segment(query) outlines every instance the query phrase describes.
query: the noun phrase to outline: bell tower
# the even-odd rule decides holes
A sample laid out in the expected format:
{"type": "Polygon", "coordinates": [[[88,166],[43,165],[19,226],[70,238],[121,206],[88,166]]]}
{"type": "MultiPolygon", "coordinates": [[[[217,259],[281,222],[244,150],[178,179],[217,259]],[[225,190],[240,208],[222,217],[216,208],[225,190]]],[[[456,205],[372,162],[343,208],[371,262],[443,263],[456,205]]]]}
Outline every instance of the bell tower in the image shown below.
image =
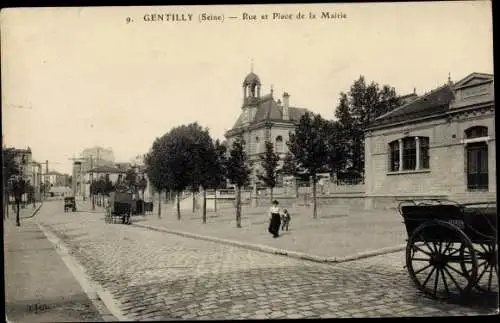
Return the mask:
{"type": "Polygon", "coordinates": [[[253,71],[253,60],[252,60],[250,73],[245,77],[242,87],[243,87],[243,103],[244,105],[248,104],[257,103],[260,96],[261,84],[260,79],[253,71]]]}

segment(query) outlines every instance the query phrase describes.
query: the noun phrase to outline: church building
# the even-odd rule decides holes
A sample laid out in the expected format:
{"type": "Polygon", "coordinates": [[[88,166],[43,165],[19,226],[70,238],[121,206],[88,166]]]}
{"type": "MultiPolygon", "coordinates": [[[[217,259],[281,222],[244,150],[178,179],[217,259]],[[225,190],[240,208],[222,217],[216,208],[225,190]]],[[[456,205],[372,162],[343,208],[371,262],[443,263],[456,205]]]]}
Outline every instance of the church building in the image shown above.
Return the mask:
{"type": "Polygon", "coordinates": [[[445,198],[460,202],[471,201],[496,201],[496,169],[494,79],[492,74],[473,73],[456,83],[450,82],[432,91],[411,99],[398,108],[379,117],[365,132],[365,208],[374,208],[396,206],[398,200],[412,198],[445,198]]]}
{"type": "Polygon", "coordinates": [[[289,138],[289,132],[295,130],[295,125],[308,110],[304,108],[294,107],[290,105],[290,95],[284,91],[281,99],[275,100],[272,87],[269,94],[262,94],[261,87],[262,85],[259,77],[252,71],[245,78],[242,85],[242,96],[241,113],[232,128],[225,133],[226,141],[229,148],[237,137],[244,141],[246,153],[249,159],[254,175],[260,172],[260,160],[259,155],[265,152],[265,142],[268,141],[274,144],[274,150],[281,158],[281,164],[288,150],[286,144],[289,138]]]}

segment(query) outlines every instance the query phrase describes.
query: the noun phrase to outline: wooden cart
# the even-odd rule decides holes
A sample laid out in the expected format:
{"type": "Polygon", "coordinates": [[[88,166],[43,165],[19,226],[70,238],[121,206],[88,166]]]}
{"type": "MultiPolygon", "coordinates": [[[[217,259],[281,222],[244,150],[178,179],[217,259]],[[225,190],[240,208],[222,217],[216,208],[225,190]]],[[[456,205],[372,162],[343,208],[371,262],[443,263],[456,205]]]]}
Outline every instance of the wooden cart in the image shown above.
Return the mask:
{"type": "Polygon", "coordinates": [[[106,207],[105,223],[115,223],[121,220],[121,223],[126,224],[131,224],[130,218],[134,208],[135,202],[132,198],[132,193],[128,192],[111,192],[110,195],[108,204],[106,207]]]}
{"type": "Polygon", "coordinates": [[[406,251],[406,267],[412,280],[420,291],[434,299],[446,299],[455,296],[462,298],[469,295],[473,288],[486,293],[498,294],[498,279],[497,230],[498,216],[495,202],[485,203],[458,203],[447,200],[410,200],[401,202],[399,209],[404,221],[408,237],[406,251]]]}

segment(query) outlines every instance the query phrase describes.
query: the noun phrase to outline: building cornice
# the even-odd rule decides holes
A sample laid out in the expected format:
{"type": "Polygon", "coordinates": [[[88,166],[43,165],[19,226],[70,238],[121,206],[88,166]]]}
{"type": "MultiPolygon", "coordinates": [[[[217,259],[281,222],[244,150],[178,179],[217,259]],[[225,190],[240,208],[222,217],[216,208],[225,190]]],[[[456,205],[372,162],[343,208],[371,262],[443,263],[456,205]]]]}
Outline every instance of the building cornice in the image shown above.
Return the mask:
{"type": "Polygon", "coordinates": [[[407,126],[437,119],[449,119],[461,114],[465,114],[469,113],[473,111],[481,111],[488,110],[492,109],[494,113],[494,101],[489,101],[483,103],[467,106],[460,108],[451,108],[444,112],[438,114],[434,114],[426,116],[413,119],[408,119],[385,124],[384,125],[376,126],[369,127],[364,130],[365,133],[375,131],[391,128],[403,126],[407,126]]]}

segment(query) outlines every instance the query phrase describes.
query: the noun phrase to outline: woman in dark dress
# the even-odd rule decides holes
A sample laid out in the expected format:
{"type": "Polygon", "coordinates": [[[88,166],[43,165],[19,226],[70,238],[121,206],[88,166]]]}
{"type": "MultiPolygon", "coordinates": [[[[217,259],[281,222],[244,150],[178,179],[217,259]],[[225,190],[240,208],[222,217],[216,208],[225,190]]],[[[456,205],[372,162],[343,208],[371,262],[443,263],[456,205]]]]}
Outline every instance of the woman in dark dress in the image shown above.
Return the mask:
{"type": "Polygon", "coordinates": [[[279,236],[279,229],[281,225],[281,212],[279,207],[278,206],[279,202],[276,200],[274,200],[271,207],[269,211],[269,220],[270,220],[268,232],[272,234],[275,239],[279,236]]]}

